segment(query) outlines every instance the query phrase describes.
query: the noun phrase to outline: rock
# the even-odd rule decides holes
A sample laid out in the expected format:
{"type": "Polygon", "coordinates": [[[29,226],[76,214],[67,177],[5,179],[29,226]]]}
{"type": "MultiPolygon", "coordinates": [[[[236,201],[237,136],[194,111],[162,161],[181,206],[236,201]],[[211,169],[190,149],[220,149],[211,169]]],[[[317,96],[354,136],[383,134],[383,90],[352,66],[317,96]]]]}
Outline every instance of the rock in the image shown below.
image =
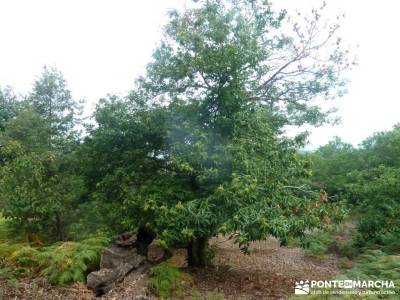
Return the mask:
{"type": "Polygon", "coordinates": [[[136,269],[145,261],[145,257],[138,254],[135,248],[130,249],[126,248],[122,248],[115,245],[103,249],[100,266],[100,271],[90,273],[87,278],[87,287],[95,292],[97,296],[101,295],[112,289],[115,285],[123,280],[127,274],[136,269]]]}
{"type": "Polygon", "coordinates": [[[117,268],[123,263],[128,263],[132,265],[132,268],[137,268],[145,259],[145,257],[138,254],[136,248],[129,249],[127,248],[122,248],[114,245],[104,249],[101,257],[100,268],[108,268],[110,269],[117,268]]]}
{"type": "Polygon", "coordinates": [[[137,239],[137,233],[135,232],[128,232],[121,234],[121,235],[114,238],[114,240],[115,244],[121,247],[132,247],[136,245],[137,239]]]}
{"type": "Polygon", "coordinates": [[[97,297],[103,294],[104,294],[113,288],[118,278],[118,272],[117,270],[109,269],[101,269],[101,270],[93,272],[90,273],[87,277],[87,287],[95,292],[97,297]]]}
{"type": "Polygon", "coordinates": [[[158,245],[156,241],[154,239],[151,244],[148,246],[147,253],[147,260],[152,263],[160,262],[161,261],[166,258],[167,253],[165,249],[158,245]]]}

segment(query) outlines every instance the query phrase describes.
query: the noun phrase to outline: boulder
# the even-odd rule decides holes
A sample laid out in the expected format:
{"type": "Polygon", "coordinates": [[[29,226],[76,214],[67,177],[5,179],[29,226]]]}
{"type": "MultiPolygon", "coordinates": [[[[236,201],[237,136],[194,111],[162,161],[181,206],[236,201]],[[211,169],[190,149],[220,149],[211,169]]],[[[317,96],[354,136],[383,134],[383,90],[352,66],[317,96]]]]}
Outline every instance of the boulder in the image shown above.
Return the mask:
{"type": "Polygon", "coordinates": [[[105,248],[102,253],[100,265],[100,270],[89,274],[87,278],[87,287],[95,292],[97,296],[99,296],[111,290],[115,285],[123,280],[127,274],[136,269],[143,263],[145,262],[146,258],[138,253],[136,248],[123,248],[113,244],[112,246],[105,248]]]}
{"type": "Polygon", "coordinates": [[[137,232],[128,232],[114,238],[114,244],[103,249],[100,262],[100,270],[89,274],[87,278],[87,287],[92,290],[99,296],[111,290],[129,274],[139,273],[141,266],[145,268],[150,265],[146,262],[156,263],[168,258],[170,253],[163,248],[159,246],[155,240],[155,234],[151,231],[145,228],[139,228],[137,232]]]}
{"type": "Polygon", "coordinates": [[[93,272],[90,273],[87,277],[87,287],[95,292],[97,297],[103,294],[104,294],[113,288],[118,278],[118,273],[116,270],[112,269],[101,269],[101,270],[93,272]]]}
{"type": "Polygon", "coordinates": [[[114,238],[114,243],[119,246],[122,247],[133,247],[136,245],[137,239],[137,233],[133,231],[131,232],[127,232],[120,235],[114,238]]]}
{"type": "Polygon", "coordinates": [[[151,244],[148,246],[147,253],[147,260],[152,263],[156,263],[161,261],[165,259],[167,255],[167,251],[162,247],[157,244],[156,240],[153,240],[151,244]]]}
{"type": "Polygon", "coordinates": [[[124,248],[114,245],[111,246],[104,249],[101,256],[100,267],[101,269],[106,268],[112,269],[117,268],[124,263],[128,263],[132,265],[132,268],[137,268],[145,259],[145,257],[138,254],[136,248],[128,249],[130,248],[124,248]]]}

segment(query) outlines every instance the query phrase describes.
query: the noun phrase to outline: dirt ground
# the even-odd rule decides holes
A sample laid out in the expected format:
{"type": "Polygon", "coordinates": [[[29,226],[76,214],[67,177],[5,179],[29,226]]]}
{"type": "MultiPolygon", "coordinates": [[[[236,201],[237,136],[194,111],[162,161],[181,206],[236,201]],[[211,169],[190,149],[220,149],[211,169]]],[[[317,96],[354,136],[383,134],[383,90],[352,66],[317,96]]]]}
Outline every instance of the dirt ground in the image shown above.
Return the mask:
{"type": "MultiPolygon", "coordinates": [[[[303,250],[299,248],[280,247],[278,242],[273,238],[263,241],[251,243],[251,255],[242,254],[232,242],[224,237],[213,239],[211,243],[216,249],[213,267],[204,269],[188,270],[185,264],[185,251],[178,249],[170,260],[175,264],[191,274],[193,279],[192,285],[183,292],[181,299],[191,299],[191,293],[194,289],[205,294],[208,291],[216,290],[224,295],[225,299],[232,300],[287,299],[294,291],[295,281],[316,279],[321,280],[333,278],[338,270],[336,256],[329,256],[321,260],[306,256],[303,250]]],[[[65,288],[59,288],[38,284],[33,285],[30,281],[21,281],[14,287],[2,287],[0,278],[0,299],[48,299],[87,300],[96,299],[91,291],[87,290],[83,284],[78,284],[65,288]]],[[[138,276],[134,274],[129,275],[118,286],[98,300],[134,300],[157,299],[146,290],[148,270],[144,268],[138,276]]]]}
{"type": "Polygon", "coordinates": [[[271,238],[266,241],[258,242],[254,242],[251,246],[251,255],[242,254],[232,242],[222,237],[214,241],[218,248],[215,259],[215,269],[198,270],[195,275],[195,284],[198,289],[211,290],[216,289],[224,294],[226,299],[249,299],[287,299],[294,291],[295,281],[316,279],[321,280],[332,278],[337,272],[337,258],[333,256],[327,257],[323,260],[314,259],[306,256],[303,250],[299,248],[280,247],[279,242],[275,239],[271,238]]]}

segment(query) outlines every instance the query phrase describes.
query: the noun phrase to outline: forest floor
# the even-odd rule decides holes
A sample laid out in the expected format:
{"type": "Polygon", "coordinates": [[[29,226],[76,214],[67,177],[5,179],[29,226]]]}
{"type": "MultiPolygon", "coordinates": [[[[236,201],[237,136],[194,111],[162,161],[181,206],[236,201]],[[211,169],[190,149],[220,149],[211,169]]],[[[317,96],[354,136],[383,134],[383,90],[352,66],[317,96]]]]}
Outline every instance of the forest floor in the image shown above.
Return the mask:
{"type": "MultiPolygon", "coordinates": [[[[265,241],[251,243],[251,255],[242,254],[232,241],[222,237],[213,240],[211,244],[215,246],[214,266],[209,268],[192,270],[188,270],[185,265],[186,258],[184,250],[176,250],[170,261],[190,274],[192,279],[189,286],[182,291],[179,299],[192,299],[192,292],[196,291],[203,295],[211,291],[217,291],[224,295],[224,299],[235,300],[276,299],[288,299],[294,292],[295,281],[306,280],[322,280],[334,278],[338,271],[338,257],[329,254],[322,259],[308,257],[302,249],[295,247],[280,247],[278,241],[272,238],[265,241]]],[[[96,299],[91,291],[87,290],[83,284],[76,284],[63,289],[23,280],[13,286],[7,285],[0,293],[0,299],[54,299],[83,300],[96,299]]],[[[115,288],[99,299],[103,300],[154,299],[159,299],[149,294],[147,290],[148,271],[144,269],[141,275],[129,276],[115,288]]],[[[0,288],[2,283],[0,278],[0,288]]]]}

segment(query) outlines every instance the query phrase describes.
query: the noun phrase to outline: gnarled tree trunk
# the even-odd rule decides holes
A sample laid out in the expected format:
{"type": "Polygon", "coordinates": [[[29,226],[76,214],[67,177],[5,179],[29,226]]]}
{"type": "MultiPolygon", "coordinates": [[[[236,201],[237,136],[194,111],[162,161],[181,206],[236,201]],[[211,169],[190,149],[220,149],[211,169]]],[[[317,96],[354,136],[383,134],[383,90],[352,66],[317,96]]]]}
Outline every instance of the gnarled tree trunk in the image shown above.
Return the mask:
{"type": "Polygon", "coordinates": [[[206,251],[208,244],[208,238],[206,237],[200,237],[192,239],[187,248],[188,260],[188,266],[193,267],[203,267],[207,265],[206,251]]]}

